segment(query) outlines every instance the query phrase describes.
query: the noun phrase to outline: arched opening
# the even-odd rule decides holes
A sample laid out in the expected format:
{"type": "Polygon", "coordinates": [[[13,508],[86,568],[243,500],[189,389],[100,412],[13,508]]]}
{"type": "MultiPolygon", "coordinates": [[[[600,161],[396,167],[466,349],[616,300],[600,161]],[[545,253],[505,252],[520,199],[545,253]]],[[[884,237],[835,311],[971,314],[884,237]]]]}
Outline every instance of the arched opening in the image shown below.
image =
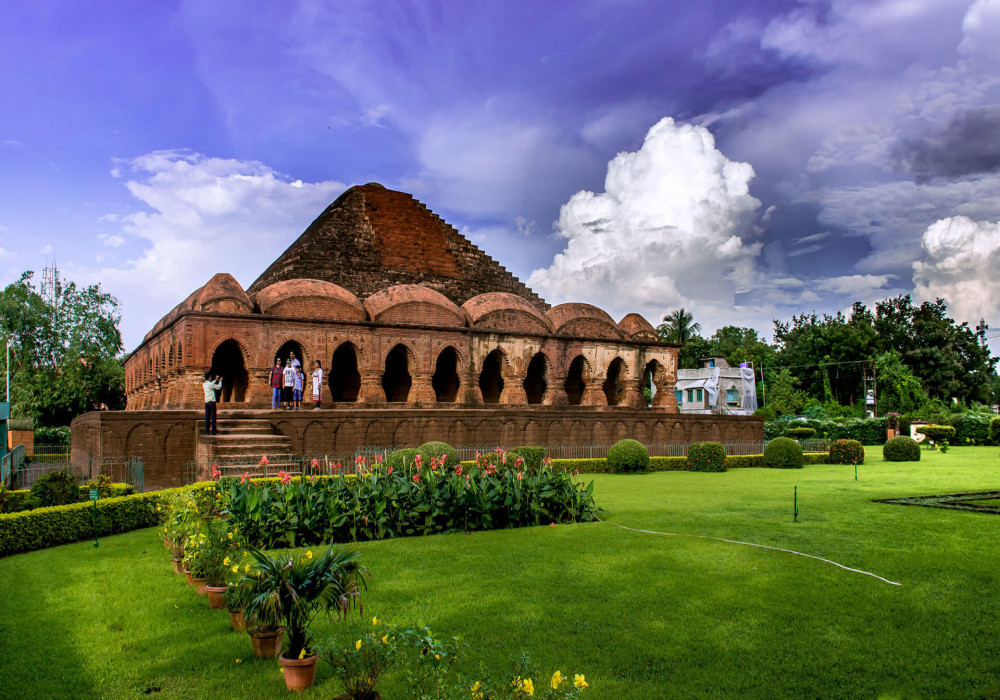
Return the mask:
{"type": "Polygon", "coordinates": [[[435,372],[432,378],[432,387],[435,393],[437,402],[452,403],[456,401],[460,382],[457,371],[458,363],[458,353],[453,347],[447,347],[437,357],[435,372]]]}
{"type": "Polygon", "coordinates": [[[660,366],[657,360],[650,360],[644,369],[641,392],[643,396],[644,405],[648,407],[653,405],[653,398],[657,392],[655,385],[655,376],[660,366]]]}
{"type": "Polygon", "coordinates": [[[586,361],[582,355],[576,357],[571,363],[564,386],[569,405],[580,405],[586,384],[584,379],[586,367],[586,361]]]}
{"type": "Polygon", "coordinates": [[[231,339],[221,342],[212,355],[211,372],[222,377],[222,386],[221,395],[217,397],[220,402],[244,402],[248,383],[248,375],[242,350],[236,340],[231,339]]]}
{"type": "Polygon", "coordinates": [[[346,342],[338,346],[333,355],[331,364],[328,371],[331,401],[336,403],[343,402],[356,403],[360,392],[361,378],[358,368],[358,352],[356,346],[350,342],[346,342]]]}
{"type": "Polygon", "coordinates": [[[544,353],[539,352],[533,356],[528,366],[526,375],[523,386],[527,399],[527,404],[541,404],[547,387],[546,377],[547,369],[547,359],[544,353]]]}
{"type": "Polygon", "coordinates": [[[302,363],[303,371],[306,372],[305,357],[302,347],[297,341],[289,340],[282,345],[275,354],[274,360],[279,360],[282,366],[285,366],[286,362],[291,358],[293,353],[295,359],[302,363]]]}
{"type": "Polygon", "coordinates": [[[174,363],[174,347],[172,344],[169,349],[168,358],[168,367],[173,369],[174,363]]]}
{"type": "Polygon", "coordinates": [[[603,389],[608,406],[618,406],[624,392],[624,387],[621,381],[621,377],[624,367],[624,362],[621,358],[617,358],[610,363],[607,372],[607,376],[603,385],[603,389]]]}
{"type": "Polygon", "coordinates": [[[504,386],[502,375],[503,352],[497,348],[485,358],[479,378],[479,385],[484,403],[491,404],[499,403],[504,386]]]}
{"type": "Polygon", "coordinates": [[[399,344],[392,348],[386,357],[384,371],[382,377],[382,385],[387,402],[393,403],[406,402],[413,382],[408,370],[408,352],[405,345],[399,344]]]}

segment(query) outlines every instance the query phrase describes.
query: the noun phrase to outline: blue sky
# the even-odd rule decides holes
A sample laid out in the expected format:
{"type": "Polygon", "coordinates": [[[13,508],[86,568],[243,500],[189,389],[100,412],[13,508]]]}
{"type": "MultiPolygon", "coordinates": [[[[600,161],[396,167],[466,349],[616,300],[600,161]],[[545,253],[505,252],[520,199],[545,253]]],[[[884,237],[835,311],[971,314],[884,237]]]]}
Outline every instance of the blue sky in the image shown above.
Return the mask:
{"type": "Polygon", "coordinates": [[[678,305],[692,309],[707,331],[724,324],[753,325],[770,336],[771,320],[806,311],[832,312],[900,293],[946,298],[957,318],[1000,325],[1000,64],[1000,0],[828,2],[402,2],[0,2],[0,284],[55,259],[64,275],[79,282],[100,282],[123,301],[123,334],[130,350],[159,317],[217,271],[231,271],[245,287],[347,186],[373,181],[413,193],[552,302],[588,301],[620,316],[638,310],[653,322],[678,305]]]}

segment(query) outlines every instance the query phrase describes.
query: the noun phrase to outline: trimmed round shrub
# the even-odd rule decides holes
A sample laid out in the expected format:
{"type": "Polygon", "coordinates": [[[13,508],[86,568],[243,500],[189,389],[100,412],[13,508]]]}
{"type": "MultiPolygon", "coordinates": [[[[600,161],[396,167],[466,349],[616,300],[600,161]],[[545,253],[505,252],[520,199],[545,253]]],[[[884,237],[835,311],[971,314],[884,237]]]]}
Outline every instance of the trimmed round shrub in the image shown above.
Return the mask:
{"type": "Polygon", "coordinates": [[[35,481],[31,488],[31,495],[43,506],[55,506],[75,503],[80,500],[80,487],[75,475],[65,470],[60,470],[44,474],[35,481]]]}
{"type": "Polygon", "coordinates": [[[923,434],[929,439],[935,442],[943,440],[952,440],[956,433],[954,426],[929,424],[930,425],[921,426],[916,429],[916,432],[923,434]]]}
{"type": "Polygon", "coordinates": [[[623,473],[643,471],[649,467],[649,454],[644,445],[633,439],[623,439],[614,444],[608,451],[607,462],[613,473],[623,473]]]}
{"type": "Polygon", "coordinates": [[[920,461],[920,448],[917,442],[911,438],[906,436],[896,436],[885,443],[883,447],[883,459],[888,462],[920,461]]]}
{"type": "Polygon", "coordinates": [[[543,462],[547,454],[545,448],[534,446],[521,446],[512,450],[510,454],[521,457],[524,463],[525,468],[532,472],[536,472],[540,470],[543,462]]]}
{"type": "Polygon", "coordinates": [[[422,458],[424,466],[429,466],[432,458],[438,460],[443,454],[446,458],[443,467],[452,470],[460,464],[460,458],[458,452],[451,446],[445,442],[431,441],[424,444],[417,448],[422,458]]]}
{"type": "Polygon", "coordinates": [[[809,427],[793,427],[785,430],[785,435],[795,439],[805,439],[813,437],[816,433],[816,429],[809,427]]]}
{"type": "Polygon", "coordinates": [[[795,440],[785,437],[779,437],[769,442],[764,449],[764,466],[768,468],[779,468],[783,469],[802,468],[804,463],[803,453],[800,445],[795,440]]]}
{"type": "Polygon", "coordinates": [[[714,442],[696,442],[689,446],[687,462],[687,470],[703,472],[726,472],[726,457],[725,450],[722,444],[714,442]]]}
{"type": "Polygon", "coordinates": [[[834,441],[830,446],[829,455],[829,463],[834,464],[864,464],[865,452],[861,443],[856,440],[842,439],[834,441]]]}
{"type": "Polygon", "coordinates": [[[387,468],[390,467],[395,471],[406,469],[412,470],[414,467],[414,458],[420,451],[416,448],[405,448],[393,452],[388,456],[385,462],[387,468]]]}

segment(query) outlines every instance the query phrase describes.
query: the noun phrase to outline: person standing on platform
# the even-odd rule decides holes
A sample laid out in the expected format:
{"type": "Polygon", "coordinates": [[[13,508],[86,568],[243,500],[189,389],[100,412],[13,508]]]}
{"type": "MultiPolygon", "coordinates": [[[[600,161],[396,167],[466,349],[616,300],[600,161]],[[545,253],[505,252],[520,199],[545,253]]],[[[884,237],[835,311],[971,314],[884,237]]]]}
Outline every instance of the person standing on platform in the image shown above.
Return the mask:
{"type": "Polygon", "coordinates": [[[305,383],[305,376],[300,364],[296,369],[296,373],[294,383],[293,390],[294,410],[300,410],[300,407],[303,396],[305,383]]]}
{"type": "Polygon", "coordinates": [[[283,371],[283,394],[282,398],[284,405],[284,410],[290,410],[292,406],[293,395],[296,372],[292,364],[292,360],[288,359],[283,371]]]}
{"type": "Polygon", "coordinates": [[[296,358],[294,351],[290,351],[289,358],[291,362],[293,369],[297,369],[301,368],[301,364],[300,360],[296,358]]]}
{"type": "Polygon", "coordinates": [[[214,376],[211,371],[207,371],[204,376],[205,380],[203,386],[205,401],[205,435],[217,435],[217,413],[216,392],[222,389],[222,382],[221,378],[214,376]]]}
{"type": "Polygon", "coordinates": [[[312,398],[315,403],[314,411],[321,409],[322,394],[323,372],[320,361],[315,359],[314,364],[314,369],[312,373],[312,398]]]}
{"type": "Polygon", "coordinates": [[[281,404],[283,381],[283,369],[279,358],[276,358],[274,366],[271,371],[272,405],[272,410],[278,410],[281,404]]]}

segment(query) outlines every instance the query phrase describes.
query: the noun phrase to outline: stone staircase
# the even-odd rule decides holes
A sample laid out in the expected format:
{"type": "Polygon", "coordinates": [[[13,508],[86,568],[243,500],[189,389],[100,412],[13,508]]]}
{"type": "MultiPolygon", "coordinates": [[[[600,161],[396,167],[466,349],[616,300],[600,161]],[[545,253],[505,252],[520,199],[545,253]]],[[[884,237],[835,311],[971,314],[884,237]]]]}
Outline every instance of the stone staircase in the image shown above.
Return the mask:
{"type": "Polygon", "coordinates": [[[218,464],[225,474],[229,475],[233,470],[252,471],[255,476],[261,472],[261,457],[266,456],[269,463],[267,471],[271,473],[279,470],[296,471],[299,467],[292,462],[295,455],[290,438],[277,433],[269,420],[249,418],[227,418],[221,415],[217,422],[218,434],[213,436],[200,435],[198,447],[198,464],[218,464]]]}

